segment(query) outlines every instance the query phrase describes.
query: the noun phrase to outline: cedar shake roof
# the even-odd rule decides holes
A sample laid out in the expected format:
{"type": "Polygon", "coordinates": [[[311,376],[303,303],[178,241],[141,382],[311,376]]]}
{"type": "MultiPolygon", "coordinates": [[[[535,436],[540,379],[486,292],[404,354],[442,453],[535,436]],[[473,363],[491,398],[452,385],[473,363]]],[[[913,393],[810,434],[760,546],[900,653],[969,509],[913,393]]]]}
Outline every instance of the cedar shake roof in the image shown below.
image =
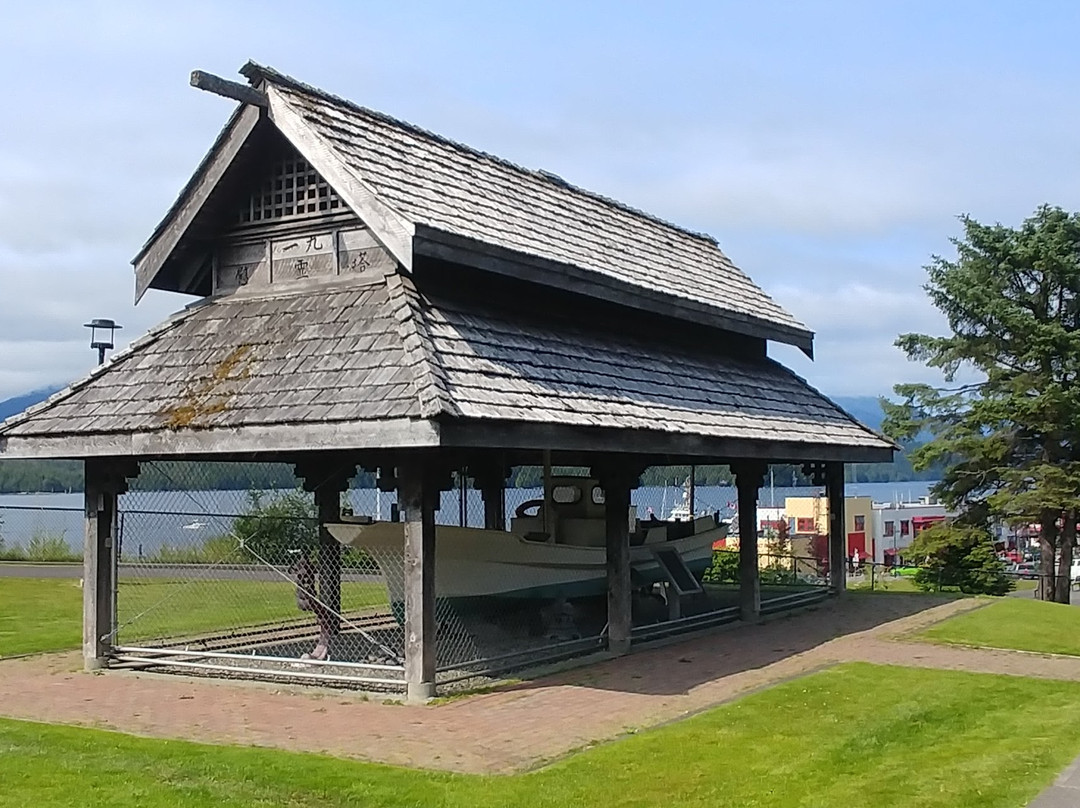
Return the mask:
{"type": "Polygon", "coordinates": [[[0,434],[14,436],[95,433],[120,433],[275,424],[426,417],[441,411],[435,388],[423,382],[426,366],[401,278],[395,275],[370,284],[334,290],[260,297],[239,294],[196,304],[181,312],[114,357],[106,367],[3,425],[0,434]]]}
{"type": "Polygon", "coordinates": [[[808,329],[778,304],[727,258],[710,236],[693,233],[599,195],[581,190],[550,174],[525,169],[377,113],[334,98],[264,68],[257,74],[280,89],[283,97],[299,111],[305,121],[332,146],[335,156],[371,185],[378,196],[414,224],[518,252],[585,269],[608,281],[660,292],[748,321],[758,320],[776,327],[772,336],[786,342],[799,336],[812,338],[808,329]]]}
{"type": "Polygon", "coordinates": [[[6,440],[97,435],[126,436],[156,434],[165,452],[173,435],[202,431],[248,432],[254,427],[441,419],[510,422],[628,430],[627,443],[640,431],[819,446],[891,449],[893,445],[854,420],[799,378],[772,360],[746,361],[610,335],[586,328],[512,319],[482,305],[426,298],[396,272],[366,285],[273,296],[238,294],[189,307],[132,345],[86,379],[0,426],[0,449],[6,440]]]}
{"type": "Polygon", "coordinates": [[[646,430],[747,439],[860,446],[871,445],[890,446],[786,368],[772,360],[746,361],[624,337],[615,342],[609,335],[579,327],[513,320],[484,307],[435,299],[424,305],[427,328],[448,396],[461,417],[646,430]]]}
{"type": "MultiPolygon", "coordinates": [[[[502,270],[538,282],[575,289],[594,296],[649,309],[663,308],[673,316],[696,321],[703,318],[724,329],[796,345],[811,355],[814,334],[759,287],[723,253],[711,236],[692,232],[595,193],[585,191],[548,172],[524,168],[337,97],[250,61],[240,72],[269,95],[269,117],[333,185],[336,178],[355,185],[355,193],[337,188],[369,227],[385,236],[385,244],[408,270],[413,254],[450,255],[490,266],[495,255],[502,270]]],[[[138,266],[192,194],[190,183],[134,263],[138,266]]],[[[238,118],[237,111],[195,176],[203,174],[238,118]]],[[[154,286],[150,277],[139,283],[154,286]]]]}
{"type": "Polygon", "coordinates": [[[809,352],[813,335],[728,260],[709,237],[687,231],[539,172],[526,170],[300,84],[267,68],[249,64],[243,71],[266,98],[266,107],[242,105],[135,262],[138,290],[155,285],[191,292],[182,279],[210,261],[214,233],[228,231],[218,187],[251,171],[249,137],[283,136],[349,209],[327,220],[367,233],[379,254],[362,274],[345,273],[335,257],[316,281],[240,283],[179,312],[71,387],[0,425],[0,457],[166,456],[450,446],[620,452],[717,459],[888,461],[895,445],[860,424],[794,374],[764,356],[765,339],[788,341],[809,352]],[[561,288],[575,299],[574,316],[531,301],[512,314],[486,284],[463,279],[476,270],[499,272],[521,297],[528,297],[526,282],[561,288]],[[633,336],[634,317],[591,317],[612,302],[661,326],[633,336]],[[414,259],[440,272],[428,290],[414,259]]]}

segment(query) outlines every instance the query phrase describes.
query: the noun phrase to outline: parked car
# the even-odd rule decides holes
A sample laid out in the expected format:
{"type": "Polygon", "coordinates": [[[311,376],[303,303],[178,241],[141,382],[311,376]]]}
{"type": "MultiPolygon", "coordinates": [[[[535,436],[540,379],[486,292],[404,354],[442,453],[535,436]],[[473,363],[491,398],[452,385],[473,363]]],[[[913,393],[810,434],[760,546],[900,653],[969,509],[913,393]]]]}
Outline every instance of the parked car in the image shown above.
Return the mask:
{"type": "Polygon", "coordinates": [[[1039,574],[1038,565],[1034,562],[1023,562],[1013,565],[1008,570],[1008,572],[1022,579],[1037,579],[1039,574]]]}

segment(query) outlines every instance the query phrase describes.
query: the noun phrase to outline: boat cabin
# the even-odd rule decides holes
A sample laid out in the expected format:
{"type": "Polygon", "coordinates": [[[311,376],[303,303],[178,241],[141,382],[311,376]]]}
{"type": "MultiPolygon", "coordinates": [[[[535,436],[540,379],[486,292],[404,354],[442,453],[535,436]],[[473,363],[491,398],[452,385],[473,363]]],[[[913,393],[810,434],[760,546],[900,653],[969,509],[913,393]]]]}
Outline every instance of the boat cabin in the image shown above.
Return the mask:
{"type": "MultiPolygon", "coordinates": [[[[603,489],[597,480],[584,477],[562,476],[551,479],[545,497],[528,500],[518,506],[511,521],[510,532],[527,540],[577,546],[603,546],[605,541],[605,497],[603,489]]],[[[688,519],[660,520],[654,516],[646,520],[639,520],[636,506],[631,505],[628,511],[628,527],[631,545],[651,544],[681,539],[715,530],[722,530],[714,538],[724,538],[728,526],[714,514],[688,519]]]]}

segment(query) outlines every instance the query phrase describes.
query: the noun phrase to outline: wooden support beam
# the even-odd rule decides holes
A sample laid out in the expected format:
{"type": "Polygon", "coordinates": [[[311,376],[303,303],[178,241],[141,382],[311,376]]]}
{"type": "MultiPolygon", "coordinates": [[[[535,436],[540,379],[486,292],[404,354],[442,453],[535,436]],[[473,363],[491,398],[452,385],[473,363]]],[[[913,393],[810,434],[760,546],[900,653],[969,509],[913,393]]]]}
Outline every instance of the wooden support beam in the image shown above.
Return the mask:
{"type": "Polygon", "coordinates": [[[456,471],[456,476],[458,499],[458,522],[459,526],[464,527],[468,526],[468,481],[469,477],[467,467],[462,467],[456,471]]]}
{"type": "Polygon", "coordinates": [[[269,102],[267,95],[248,85],[233,81],[199,70],[193,70],[190,77],[190,86],[246,104],[262,108],[268,108],[269,102]]]}
{"type": "Polygon", "coordinates": [[[342,557],[343,546],[327,531],[326,524],[341,521],[340,490],[335,486],[325,485],[317,488],[314,493],[316,511],[319,522],[317,560],[319,600],[330,610],[324,630],[335,636],[340,632],[342,557]]]}
{"type": "Polygon", "coordinates": [[[628,484],[612,485],[610,479],[605,487],[606,554],[608,593],[608,650],[617,654],[624,654],[629,651],[632,625],[632,590],[629,547],[628,514],[630,499],[630,489],[628,484]]]}
{"type": "Polygon", "coordinates": [[[730,465],[736,477],[738,497],[740,616],[743,621],[755,621],[760,618],[761,604],[759,563],[758,558],[758,531],[757,514],[758,496],[767,466],[759,461],[744,461],[730,465]]]}
{"type": "Polygon", "coordinates": [[[325,524],[341,521],[341,493],[347,490],[350,480],[356,475],[357,465],[339,456],[330,456],[317,459],[303,459],[295,465],[294,472],[303,482],[303,489],[314,494],[315,507],[318,520],[318,542],[316,564],[318,579],[318,598],[328,611],[321,624],[321,630],[335,637],[340,631],[342,558],[343,546],[327,531],[325,524]]]}
{"type": "Polygon", "coordinates": [[[552,481],[552,457],[550,449],[543,449],[542,454],[542,501],[541,510],[543,530],[548,536],[550,541],[555,541],[556,527],[554,523],[554,513],[551,495],[552,481]]]}
{"type": "Polygon", "coordinates": [[[484,504],[484,523],[485,529],[503,531],[507,530],[505,504],[505,481],[500,481],[481,490],[484,504]]]}
{"type": "Polygon", "coordinates": [[[99,460],[88,460],[85,464],[84,500],[85,514],[83,590],[83,657],[86,670],[96,670],[107,667],[111,648],[115,641],[116,621],[116,589],[118,496],[126,490],[126,478],[138,474],[138,465],[128,462],[118,463],[99,460]]]}
{"type": "Polygon", "coordinates": [[[435,695],[436,646],[435,549],[435,515],[438,490],[422,458],[412,458],[398,467],[398,502],[405,515],[404,533],[405,663],[406,696],[409,701],[425,701],[435,695]]]}
{"type": "Polygon", "coordinates": [[[829,514],[829,531],[828,544],[830,587],[836,595],[843,595],[846,590],[846,576],[847,554],[845,505],[844,463],[827,463],[826,468],[826,484],[829,514]]]}
{"type": "Polygon", "coordinates": [[[627,654],[630,649],[632,624],[632,588],[629,539],[629,514],[631,489],[637,486],[642,468],[606,463],[592,468],[592,473],[604,490],[607,584],[608,650],[615,654],[627,654]]]}
{"type": "Polygon", "coordinates": [[[97,465],[87,461],[84,488],[85,514],[85,531],[83,561],[83,650],[84,666],[86,670],[96,670],[107,666],[108,656],[108,645],[103,639],[111,622],[111,609],[105,608],[109,600],[111,563],[109,557],[109,541],[111,516],[109,508],[110,500],[106,495],[98,474],[91,470],[97,465]]]}
{"type": "Polygon", "coordinates": [[[492,462],[481,464],[474,464],[474,480],[481,493],[484,504],[484,529],[506,531],[505,496],[505,481],[509,474],[509,470],[502,459],[502,457],[492,462]]]}

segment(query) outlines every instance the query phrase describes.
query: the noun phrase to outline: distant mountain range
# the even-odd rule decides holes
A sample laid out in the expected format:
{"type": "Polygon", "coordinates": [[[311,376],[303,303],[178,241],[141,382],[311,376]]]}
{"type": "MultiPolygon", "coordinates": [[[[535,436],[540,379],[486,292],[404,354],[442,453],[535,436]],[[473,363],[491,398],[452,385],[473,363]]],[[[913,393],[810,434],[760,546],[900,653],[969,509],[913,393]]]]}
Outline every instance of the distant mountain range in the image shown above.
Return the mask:
{"type": "Polygon", "coordinates": [[[62,388],[58,386],[34,391],[15,397],[0,401],[0,422],[44,400],[62,388]]]}
{"type": "Polygon", "coordinates": [[[875,430],[880,430],[884,414],[881,409],[878,397],[874,396],[859,396],[851,397],[839,396],[831,397],[833,401],[861,422],[875,430]]]}

